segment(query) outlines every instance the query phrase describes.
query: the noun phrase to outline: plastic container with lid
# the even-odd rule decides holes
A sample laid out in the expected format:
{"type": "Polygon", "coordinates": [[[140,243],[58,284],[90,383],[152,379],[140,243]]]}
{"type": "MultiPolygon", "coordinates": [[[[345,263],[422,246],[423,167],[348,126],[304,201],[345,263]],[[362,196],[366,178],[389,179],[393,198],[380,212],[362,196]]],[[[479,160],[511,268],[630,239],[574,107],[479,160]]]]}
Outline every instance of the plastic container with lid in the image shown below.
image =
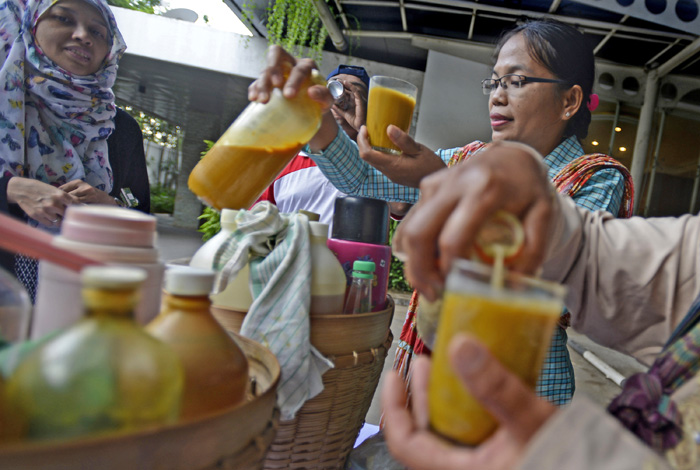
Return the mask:
{"type": "MultiPolygon", "coordinates": [[[[231,279],[224,290],[210,296],[213,305],[218,308],[227,309],[243,312],[247,312],[253,300],[249,286],[249,267],[247,263],[239,272],[235,278],[231,279]]],[[[198,249],[191,259],[189,265],[194,268],[215,270],[214,262],[217,252],[221,246],[237,228],[236,217],[238,210],[222,209],[220,220],[221,229],[218,233],[198,249]]]]}
{"type": "MultiPolygon", "coordinates": [[[[322,114],[320,104],[309,97],[306,88],[302,88],[294,99],[285,98],[280,89],[274,89],[268,104],[250,103],[190,173],[188,187],[206,204],[217,209],[248,209],[298,152],[315,134],[320,126],[322,114]]],[[[325,85],[325,81],[315,70],[307,85],[325,85]]]]}
{"type": "Polygon", "coordinates": [[[347,283],[345,273],[339,261],[327,246],[328,225],[318,222],[309,222],[311,258],[312,263],[310,315],[339,314],[342,313],[347,283]]]}
{"type": "Polygon", "coordinates": [[[168,346],[149,335],[134,322],[133,311],[139,297],[138,292],[147,275],[143,269],[121,266],[89,266],[81,272],[83,286],[82,293],[85,315],[79,322],[54,336],[27,356],[12,374],[7,382],[6,400],[13,417],[32,439],[64,439],[115,431],[132,431],[144,427],[173,423],[178,419],[183,388],[183,371],[179,360],[168,346]]]}
{"type": "MultiPolygon", "coordinates": [[[[164,265],[160,262],[156,244],[156,217],[133,210],[113,206],[93,205],[67,207],[61,227],[61,233],[52,241],[56,245],[108,264],[140,267],[148,273],[143,285],[140,298],[135,309],[135,316],[138,323],[144,325],[159,313],[164,265]]],[[[38,338],[58,329],[72,325],[81,318],[83,309],[80,296],[81,282],[79,274],[49,262],[41,261],[39,265],[38,286],[31,333],[31,338],[38,338]]]]}
{"type": "Polygon", "coordinates": [[[183,420],[207,414],[235,405],[243,400],[248,382],[248,364],[243,352],[211,314],[209,296],[216,272],[188,267],[173,267],[166,270],[164,291],[161,312],[146,328],[148,332],[170,346],[182,362],[185,376],[181,415],[183,420]]]}
{"type": "Polygon", "coordinates": [[[345,196],[336,199],[332,231],[332,236],[328,240],[327,245],[336,256],[341,263],[345,272],[348,286],[350,285],[352,268],[355,261],[371,261],[375,263],[376,281],[373,286],[372,293],[372,311],[377,311],[385,309],[391,261],[391,248],[388,244],[389,224],[389,207],[385,201],[369,198],[353,196],[345,196]]]}

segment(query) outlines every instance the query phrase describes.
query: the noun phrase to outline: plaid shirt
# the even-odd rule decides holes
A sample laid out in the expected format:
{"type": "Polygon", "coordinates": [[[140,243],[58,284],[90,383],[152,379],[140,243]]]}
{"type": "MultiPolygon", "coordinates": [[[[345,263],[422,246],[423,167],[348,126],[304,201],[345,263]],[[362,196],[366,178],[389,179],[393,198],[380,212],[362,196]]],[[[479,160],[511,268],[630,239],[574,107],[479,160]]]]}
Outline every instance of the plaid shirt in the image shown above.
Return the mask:
{"type": "MultiPolygon", "coordinates": [[[[306,151],[329,180],[341,191],[347,194],[380,199],[392,202],[405,202],[413,204],[418,200],[419,190],[393,183],[387,177],[360,158],[357,144],[340,130],[337,136],[325,150],[317,154],[310,153],[307,145],[306,151]]],[[[573,199],[578,206],[591,210],[604,210],[617,215],[621,204],[624,191],[624,181],[622,175],[616,169],[604,169],[595,173],[573,199]]],[[[548,168],[548,175],[551,179],[566,165],[574,159],[584,154],[584,150],[576,137],[571,135],[542,160],[548,168]]],[[[446,164],[460,148],[440,149],[436,153],[446,164]]]]}

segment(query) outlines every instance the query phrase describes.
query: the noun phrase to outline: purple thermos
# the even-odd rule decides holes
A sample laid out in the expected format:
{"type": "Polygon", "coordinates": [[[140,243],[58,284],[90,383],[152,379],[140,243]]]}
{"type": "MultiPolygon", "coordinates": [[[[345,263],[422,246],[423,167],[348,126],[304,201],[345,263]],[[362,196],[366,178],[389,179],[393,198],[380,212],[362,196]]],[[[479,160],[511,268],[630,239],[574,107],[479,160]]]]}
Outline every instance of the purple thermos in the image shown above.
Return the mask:
{"type": "Polygon", "coordinates": [[[327,242],[328,247],[336,256],[342,265],[347,277],[349,287],[353,263],[357,260],[375,262],[375,277],[372,290],[372,310],[377,311],[385,308],[391,259],[391,249],[388,244],[389,228],[389,207],[386,202],[376,199],[353,196],[345,196],[336,199],[331,237],[327,242]]]}

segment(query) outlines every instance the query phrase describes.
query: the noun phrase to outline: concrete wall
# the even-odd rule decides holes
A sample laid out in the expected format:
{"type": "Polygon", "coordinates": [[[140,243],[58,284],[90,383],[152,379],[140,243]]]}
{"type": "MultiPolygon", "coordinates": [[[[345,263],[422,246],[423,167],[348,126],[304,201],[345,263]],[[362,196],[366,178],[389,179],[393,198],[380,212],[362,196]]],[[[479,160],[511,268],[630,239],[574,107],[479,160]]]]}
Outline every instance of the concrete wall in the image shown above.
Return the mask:
{"type": "Polygon", "coordinates": [[[264,49],[253,38],[247,43],[248,37],[199,25],[176,19],[153,15],[126,9],[111,7],[128,48],[126,53],[168,62],[179,63],[189,67],[200,68],[254,79],[264,63],[264,49]]]}
{"type": "MultiPolygon", "coordinates": [[[[250,78],[256,78],[265,66],[266,40],[262,38],[243,36],[171,18],[141,13],[131,10],[112,7],[113,12],[128,46],[127,53],[169,62],[180,63],[187,66],[250,78]]],[[[420,88],[423,82],[423,72],[329,52],[324,52],[320,68],[324,76],[340,64],[351,64],[365,67],[371,75],[390,75],[410,81],[420,88]]]]}
{"type": "Polygon", "coordinates": [[[480,84],[481,80],[491,76],[491,67],[435,51],[430,51],[426,68],[415,136],[417,140],[432,149],[458,147],[475,140],[489,141],[491,133],[488,115],[488,97],[482,94],[480,84]]]}

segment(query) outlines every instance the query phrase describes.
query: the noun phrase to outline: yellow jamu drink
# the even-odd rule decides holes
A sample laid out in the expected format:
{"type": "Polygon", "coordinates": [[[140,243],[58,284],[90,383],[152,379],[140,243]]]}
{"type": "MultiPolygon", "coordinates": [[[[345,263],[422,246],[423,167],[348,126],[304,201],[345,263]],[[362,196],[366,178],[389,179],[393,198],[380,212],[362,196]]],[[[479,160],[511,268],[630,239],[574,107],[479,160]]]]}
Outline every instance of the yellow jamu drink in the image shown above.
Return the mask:
{"type": "Polygon", "coordinates": [[[470,393],[451,367],[447,352],[450,341],[455,334],[461,332],[470,334],[482,342],[503,365],[520,377],[525,384],[534,389],[544,357],[550,343],[554,327],[562,309],[563,288],[557,285],[507,273],[502,281],[492,282],[491,278],[493,270],[486,266],[464,260],[458,260],[448,278],[443,303],[433,357],[429,389],[429,407],[431,428],[439,434],[453,441],[469,445],[477,445],[487,438],[497,429],[498,423],[470,393]]]}
{"type": "Polygon", "coordinates": [[[366,124],[372,147],[384,151],[400,151],[387,136],[387,128],[391,123],[408,133],[410,127],[414,108],[416,104],[416,98],[397,90],[382,86],[372,86],[369,92],[367,116],[366,124]]]}

